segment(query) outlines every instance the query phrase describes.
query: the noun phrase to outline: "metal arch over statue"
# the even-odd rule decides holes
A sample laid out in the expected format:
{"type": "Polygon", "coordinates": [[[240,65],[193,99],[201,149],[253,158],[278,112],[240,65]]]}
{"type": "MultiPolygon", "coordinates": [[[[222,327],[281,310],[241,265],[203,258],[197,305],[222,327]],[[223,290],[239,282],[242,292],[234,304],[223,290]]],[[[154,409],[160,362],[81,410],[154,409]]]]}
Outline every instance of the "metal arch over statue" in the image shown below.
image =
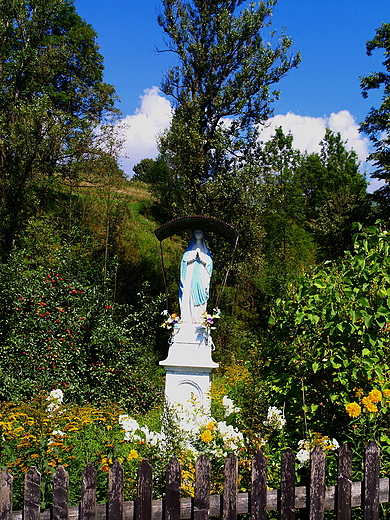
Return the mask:
{"type": "Polygon", "coordinates": [[[199,321],[199,316],[206,311],[205,302],[208,297],[208,289],[212,268],[212,261],[210,252],[207,246],[205,237],[196,237],[195,232],[211,231],[222,237],[230,243],[233,249],[231,259],[225,274],[222,286],[216,298],[216,307],[218,307],[219,301],[226,283],[227,278],[233,262],[238,243],[239,235],[234,227],[219,219],[197,215],[173,219],[154,231],[155,236],[159,240],[162,269],[168,308],[168,292],[165,273],[162,245],[163,240],[186,229],[190,229],[194,231],[191,241],[183,256],[180,273],[179,299],[182,321],[186,321],[190,318],[199,321]],[[190,308],[197,307],[194,317],[188,308],[189,292],[192,293],[193,304],[190,308]],[[190,283],[186,284],[185,280],[192,280],[193,291],[190,291],[190,283]]]}
{"type": "Polygon", "coordinates": [[[211,231],[221,236],[231,244],[233,249],[231,260],[226,272],[221,289],[216,300],[217,307],[231,267],[237,247],[239,235],[233,227],[223,221],[209,217],[196,215],[174,219],[155,230],[155,236],[160,241],[162,269],[167,299],[167,311],[168,309],[168,293],[163,258],[162,243],[164,239],[187,229],[193,229],[192,238],[182,257],[180,268],[179,299],[181,316],[175,321],[169,343],[168,358],[159,363],[166,369],[166,380],[165,391],[167,402],[173,405],[178,405],[183,408],[191,408],[196,401],[208,411],[210,407],[210,398],[209,393],[212,369],[219,367],[212,359],[213,344],[210,332],[209,317],[206,307],[208,299],[210,282],[213,266],[211,254],[206,242],[205,232],[211,231]]]}

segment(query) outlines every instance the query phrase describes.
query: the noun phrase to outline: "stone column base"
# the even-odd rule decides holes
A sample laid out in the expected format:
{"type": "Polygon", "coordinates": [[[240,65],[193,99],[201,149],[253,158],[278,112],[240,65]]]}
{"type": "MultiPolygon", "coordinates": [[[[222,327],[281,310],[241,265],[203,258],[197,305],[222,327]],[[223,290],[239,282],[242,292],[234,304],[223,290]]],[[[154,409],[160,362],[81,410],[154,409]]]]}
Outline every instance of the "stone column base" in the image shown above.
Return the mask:
{"type": "Polygon", "coordinates": [[[166,369],[166,378],[165,391],[167,402],[172,405],[179,404],[188,409],[192,407],[191,400],[195,399],[208,412],[210,408],[210,398],[209,393],[211,381],[211,373],[213,369],[220,366],[212,360],[211,354],[213,345],[209,331],[198,324],[186,323],[182,323],[174,329],[167,358],[159,363],[166,369]]]}

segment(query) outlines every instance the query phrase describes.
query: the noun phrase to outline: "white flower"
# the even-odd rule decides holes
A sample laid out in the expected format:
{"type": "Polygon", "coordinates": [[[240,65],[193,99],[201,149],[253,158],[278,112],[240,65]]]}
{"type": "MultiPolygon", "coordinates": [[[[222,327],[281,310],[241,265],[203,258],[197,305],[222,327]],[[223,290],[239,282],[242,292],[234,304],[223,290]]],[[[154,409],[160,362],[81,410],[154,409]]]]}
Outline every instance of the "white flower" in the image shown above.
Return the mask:
{"type": "Polygon", "coordinates": [[[52,412],[56,410],[62,402],[63,400],[63,394],[62,390],[58,389],[53,389],[55,390],[52,390],[47,398],[49,402],[47,408],[49,412],[52,412]]]}
{"type": "Polygon", "coordinates": [[[300,449],[297,454],[296,457],[300,463],[300,466],[304,465],[306,463],[310,460],[310,450],[304,449],[300,449]]]}
{"type": "Polygon", "coordinates": [[[272,429],[282,429],[286,422],[285,418],[283,416],[283,412],[277,408],[275,407],[269,407],[267,415],[267,420],[262,422],[264,425],[272,429]]]}
{"type": "Polygon", "coordinates": [[[333,450],[336,450],[340,448],[340,446],[338,442],[334,437],[331,442],[332,442],[333,450]]]}
{"type": "Polygon", "coordinates": [[[237,451],[239,447],[243,444],[243,439],[244,441],[243,435],[239,430],[231,425],[227,425],[225,421],[221,421],[217,423],[217,428],[223,440],[225,449],[232,451],[237,451]]]}
{"type": "Polygon", "coordinates": [[[52,435],[64,436],[66,434],[63,431],[59,430],[53,430],[52,435]]]}
{"type": "MultiPolygon", "coordinates": [[[[65,435],[65,433],[63,431],[59,430],[53,430],[52,433],[53,436],[61,436],[61,437],[65,435]]],[[[54,442],[56,441],[51,438],[50,438],[48,443],[49,445],[53,443],[54,442]]]]}
{"type": "Polygon", "coordinates": [[[126,414],[122,414],[124,415],[120,415],[118,419],[119,423],[126,432],[129,433],[139,429],[140,428],[138,422],[134,419],[130,417],[126,414]]]}
{"type": "Polygon", "coordinates": [[[227,396],[225,395],[222,400],[222,403],[225,410],[225,413],[226,417],[230,416],[231,414],[240,412],[240,408],[235,406],[233,401],[227,396]]]}
{"type": "Polygon", "coordinates": [[[51,391],[49,395],[48,400],[53,400],[59,402],[57,403],[62,403],[63,399],[63,393],[61,389],[55,389],[51,391]]]}

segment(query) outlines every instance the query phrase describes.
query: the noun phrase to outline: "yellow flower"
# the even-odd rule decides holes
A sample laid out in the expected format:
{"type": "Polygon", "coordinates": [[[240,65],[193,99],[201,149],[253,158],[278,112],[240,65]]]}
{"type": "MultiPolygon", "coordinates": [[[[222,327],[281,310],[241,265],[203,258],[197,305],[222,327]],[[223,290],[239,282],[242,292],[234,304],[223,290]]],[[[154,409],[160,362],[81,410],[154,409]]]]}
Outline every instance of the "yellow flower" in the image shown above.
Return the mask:
{"type": "Polygon", "coordinates": [[[387,398],[390,398],[390,389],[384,389],[383,391],[383,395],[387,398]]]}
{"type": "Polygon", "coordinates": [[[207,429],[200,435],[200,439],[204,442],[207,443],[211,442],[211,441],[213,437],[211,431],[207,429]]]}
{"type": "Polygon", "coordinates": [[[378,412],[378,408],[377,407],[371,400],[369,396],[362,398],[362,404],[364,405],[365,409],[366,412],[370,413],[374,413],[378,412]]]}
{"type": "Polygon", "coordinates": [[[361,413],[361,407],[355,402],[351,402],[353,403],[348,403],[345,408],[348,415],[353,418],[357,418],[361,413]]]}
{"type": "Polygon", "coordinates": [[[209,430],[212,431],[215,429],[217,423],[212,421],[208,423],[206,427],[208,431],[209,430]]]}
{"type": "Polygon", "coordinates": [[[134,460],[138,458],[138,454],[136,450],[134,449],[132,449],[128,455],[127,458],[129,460],[134,460]]]}
{"type": "Polygon", "coordinates": [[[377,403],[381,401],[382,399],[382,395],[381,391],[377,390],[378,389],[373,389],[368,395],[368,396],[372,403],[377,403]]]}
{"type": "Polygon", "coordinates": [[[358,399],[361,399],[364,395],[364,391],[360,388],[354,388],[355,393],[355,397],[358,399]]]}

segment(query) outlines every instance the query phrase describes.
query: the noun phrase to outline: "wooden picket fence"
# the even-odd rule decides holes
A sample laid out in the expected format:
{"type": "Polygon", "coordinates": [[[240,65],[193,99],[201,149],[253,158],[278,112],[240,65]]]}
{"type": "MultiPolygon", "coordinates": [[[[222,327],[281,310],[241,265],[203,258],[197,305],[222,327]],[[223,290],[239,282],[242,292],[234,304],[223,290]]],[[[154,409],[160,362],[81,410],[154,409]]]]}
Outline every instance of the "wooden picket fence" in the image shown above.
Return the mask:
{"type": "Polygon", "coordinates": [[[123,502],[123,467],[116,461],[109,471],[108,492],[108,503],[96,505],[96,470],[89,463],[82,474],[82,489],[80,506],[68,507],[68,474],[61,465],[53,475],[53,501],[51,510],[40,511],[40,474],[33,465],[26,475],[24,493],[24,512],[12,512],[12,477],[6,468],[0,473],[0,520],[178,520],[182,519],[205,520],[213,516],[221,516],[223,520],[236,520],[238,514],[249,513],[252,520],[266,520],[268,510],[278,510],[282,520],[294,520],[296,510],[300,511],[299,517],[314,520],[323,519],[325,510],[335,510],[337,519],[347,520],[351,518],[351,508],[361,507],[361,518],[365,520],[379,520],[379,504],[389,502],[389,478],[379,478],[380,451],[375,442],[371,440],[365,451],[364,478],[362,482],[351,482],[352,458],[350,448],[345,444],[339,449],[337,482],[335,486],[325,486],[325,454],[318,445],[311,454],[310,479],[307,486],[295,487],[295,455],[288,449],[283,453],[281,463],[281,485],[279,490],[267,489],[267,461],[260,450],[252,460],[252,487],[250,493],[237,493],[238,466],[236,457],[232,454],[225,459],[223,495],[210,495],[210,462],[202,455],[196,463],[194,498],[180,498],[181,468],[176,458],[172,459],[166,470],[166,488],[164,500],[152,500],[152,468],[146,459],[139,465],[137,479],[137,499],[133,502],[123,502]]]}

